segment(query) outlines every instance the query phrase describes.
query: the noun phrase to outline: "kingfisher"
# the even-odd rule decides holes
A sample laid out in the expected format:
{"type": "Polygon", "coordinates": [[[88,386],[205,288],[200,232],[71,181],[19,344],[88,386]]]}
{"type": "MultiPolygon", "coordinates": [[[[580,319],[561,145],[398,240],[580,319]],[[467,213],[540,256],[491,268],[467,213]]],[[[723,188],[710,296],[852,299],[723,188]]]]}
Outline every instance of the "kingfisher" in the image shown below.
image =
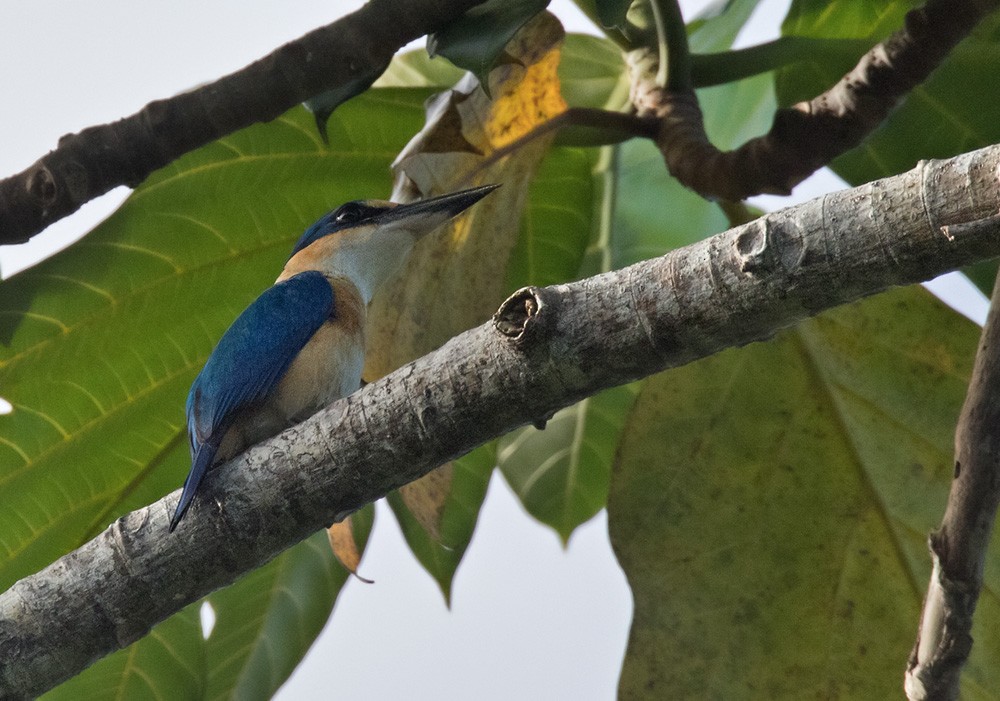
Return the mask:
{"type": "Polygon", "coordinates": [[[189,507],[208,470],[306,418],[333,401],[359,390],[364,359],[366,308],[377,289],[402,265],[416,241],[479,201],[499,185],[485,185],[407,204],[376,200],[351,201],[319,218],[298,240],[275,283],[243,311],[224,334],[191,387],[185,407],[192,465],[168,529],[172,533],[189,507]]]}

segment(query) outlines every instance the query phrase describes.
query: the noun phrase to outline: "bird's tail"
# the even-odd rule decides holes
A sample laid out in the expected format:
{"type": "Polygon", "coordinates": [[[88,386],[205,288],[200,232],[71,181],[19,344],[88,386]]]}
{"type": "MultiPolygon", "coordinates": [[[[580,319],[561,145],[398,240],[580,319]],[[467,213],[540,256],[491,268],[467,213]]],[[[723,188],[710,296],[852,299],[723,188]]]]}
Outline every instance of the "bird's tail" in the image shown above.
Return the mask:
{"type": "Polygon", "coordinates": [[[194,496],[210,466],[216,454],[216,447],[208,444],[201,444],[192,462],[192,467],[184,483],[181,496],[169,526],[168,532],[173,532],[181,519],[189,508],[194,496]]]}

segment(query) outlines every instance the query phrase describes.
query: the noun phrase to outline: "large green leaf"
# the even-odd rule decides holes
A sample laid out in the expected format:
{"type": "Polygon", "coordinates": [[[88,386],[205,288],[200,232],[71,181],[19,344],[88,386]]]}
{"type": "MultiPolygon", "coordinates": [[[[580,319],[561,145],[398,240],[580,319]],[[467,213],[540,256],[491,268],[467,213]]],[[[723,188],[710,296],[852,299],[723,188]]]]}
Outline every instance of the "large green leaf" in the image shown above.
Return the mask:
{"type": "MultiPolygon", "coordinates": [[[[730,224],[722,209],[678,184],[666,171],[660,152],[647,140],[632,140],[611,149],[604,149],[593,164],[595,187],[587,200],[580,189],[584,173],[559,160],[562,149],[554,149],[544,163],[540,176],[557,169],[565,188],[577,187],[578,196],[544,190],[537,199],[562,217],[562,221],[528,221],[511,266],[519,284],[550,284],[572,278],[567,268],[550,278],[539,273],[542,263],[554,270],[571,262],[569,240],[590,222],[590,246],[577,274],[594,274],[644,260],[726,229],[730,224]],[[565,215],[568,202],[579,202],[578,223],[565,215]],[[539,253],[526,247],[536,243],[539,253]]],[[[497,464],[529,513],[555,529],[566,542],[575,528],[599,511],[606,501],[612,457],[622,435],[635,388],[617,388],[556,413],[543,431],[527,426],[502,440],[497,464]]],[[[725,149],[767,130],[775,107],[771,77],[767,76],[699,91],[708,130],[714,141],[725,149]],[[741,110],[731,109],[738,100],[741,110]]],[[[612,107],[621,93],[621,58],[606,63],[593,60],[603,52],[615,57],[619,52],[610,41],[570,37],[559,75],[576,77],[580,84],[570,84],[580,102],[567,95],[569,103],[612,107]]],[[[715,50],[731,40],[755,3],[745,0],[729,4],[723,12],[700,21],[692,39],[702,50],[715,50]]]]}
{"type": "MultiPolygon", "coordinates": [[[[94,701],[137,698],[184,699],[269,699],[296,666],[326,622],[348,574],[335,560],[324,533],[319,533],[233,584],[205,598],[214,613],[214,626],[206,640],[199,618],[201,603],[195,604],[155,627],[147,637],[102,660],[43,697],[46,701],[58,699],[94,701]]],[[[360,533],[363,542],[367,537],[367,530],[360,533]]]]}
{"type": "Polygon", "coordinates": [[[696,17],[688,23],[689,49],[693,52],[707,53],[721,51],[730,47],[758,4],[761,0],[728,0],[724,2],[715,2],[709,5],[696,17]]]}
{"type": "MultiPolygon", "coordinates": [[[[635,615],[620,688],[624,697],[750,698],[898,698],[929,569],[925,535],[939,520],[951,480],[953,429],[965,392],[979,330],[917,287],[897,291],[822,315],[768,342],[735,349],[656,377],[646,382],[630,416],[616,464],[608,508],[611,539],[634,593],[635,615]]],[[[1000,555],[989,556],[986,590],[977,615],[976,641],[965,684],[1000,689],[997,592],[1000,585],[1000,555]]]]}
{"type": "Polygon", "coordinates": [[[15,409],[0,420],[0,578],[0,590],[75,547],[120,514],[156,499],[180,484],[189,466],[182,411],[188,386],[227,324],[276,276],[293,241],[316,216],[344,200],[387,192],[388,162],[420,124],[423,91],[388,90],[366,95],[344,106],[329,122],[330,148],[319,142],[305,110],[298,109],[268,125],[249,128],[189,155],[150,177],[113,216],[80,242],[38,266],[0,284],[0,317],[10,341],[0,349],[0,386],[15,409]]]}
{"type": "Polygon", "coordinates": [[[587,35],[569,34],[565,40],[558,72],[564,98],[570,107],[589,107],[618,111],[625,107],[628,99],[629,85],[625,63],[620,49],[611,41],[587,35]]]}
{"type": "MultiPolygon", "coordinates": [[[[205,642],[205,665],[208,673],[206,699],[269,699],[289,676],[325,625],[339,593],[349,575],[334,557],[325,532],[320,532],[283,554],[267,565],[249,574],[236,585],[216,592],[208,597],[216,618],[211,634],[205,642]]],[[[356,529],[360,549],[364,547],[369,532],[356,529]]]]}
{"type": "MultiPolygon", "coordinates": [[[[150,177],[117,212],[80,243],[0,285],[0,317],[7,342],[0,349],[0,384],[15,409],[0,424],[0,590],[82,543],[118,515],[156,499],[180,485],[189,467],[183,413],[186,389],[228,323],[277,275],[292,243],[315,217],[344,200],[388,193],[388,163],[420,124],[426,90],[382,90],[357,98],[337,111],[329,123],[330,147],[319,142],[305,109],[294,110],[271,124],[252,127],[190,154],[150,177]]],[[[217,698],[251,688],[264,695],[283,681],[325,622],[343,576],[322,539],[297,547],[231,588],[213,595],[219,623],[208,644],[186,618],[170,619],[147,638],[98,666],[63,692],[80,697],[104,688],[128,696],[143,683],[164,698],[192,698],[198,688],[217,698]],[[211,680],[199,676],[190,662],[193,649],[211,661],[211,680]]]]}
{"type": "Polygon", "coordinates": [[[911,8],[921,4],[920,0],[793,0],[782,26],[782,35],[807,36],[821,36],[829,38],[871,38],[874,43],[900,27],[905,13],[911,8]]]}
{"type": "Polygon", "coordinates": [[[103,701],[115,699],[205,699],[207,673],[204,652],[204,641],[199,615],[200,604],[195,604],[156,626],[144,639],[99,661],[79,675],[42,696],[43,701],[103,701]]]}
{"type": "Polygon", "coordinates": [[[596,188],[592,177],[596,155],[594,151],[574,148],[554,148],[547,154],[530,186],[528,203],[522,221],[520,235],[511,256],[507,271],[508,288],[511,292],[523,286],[531,285],[542,286],[566,282],[576,278],[588,244],[596,226],[593,203],[596,188]]]}
{"type": "Polygon", "coordinates": [[[486,493],[495,462],[495,447],[491,442],[452,462],[452,473],[450,490],[440,517],[439,538],[434,538],[423,525],[419,523],[398,492],[389,495],[388,500],[411,550],[427,571],[437,582],[447,602],[451,601],[451,586],[456,571],[471,540],[486,493]]]}
{"type": "Polygon", "coordinates": [[[542,431],[531,427],[510,434],[502,440],[499,455],[499,463],[503,474],[529,513],[555,529],[565,544],[577,526],[587,521],[605,507],[613,459],[636,391],[631,385],[612,389],[584,400],[555,414],[542,431]]]}

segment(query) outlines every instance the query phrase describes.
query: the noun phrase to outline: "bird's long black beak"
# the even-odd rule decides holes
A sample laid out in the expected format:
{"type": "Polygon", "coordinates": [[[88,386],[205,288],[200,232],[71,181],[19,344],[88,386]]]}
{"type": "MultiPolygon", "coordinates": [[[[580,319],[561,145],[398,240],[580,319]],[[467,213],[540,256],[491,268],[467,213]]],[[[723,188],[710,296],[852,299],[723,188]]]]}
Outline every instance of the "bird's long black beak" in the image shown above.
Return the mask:
{"type": "Polygon", "coordinates": [[[501,185],[491,184],[418,201],[413,203],[402,204],[387,210],[378,216],[378,226],[402,226],[418,237],[430,232],[448,220],[463,212],[501,185]]]}

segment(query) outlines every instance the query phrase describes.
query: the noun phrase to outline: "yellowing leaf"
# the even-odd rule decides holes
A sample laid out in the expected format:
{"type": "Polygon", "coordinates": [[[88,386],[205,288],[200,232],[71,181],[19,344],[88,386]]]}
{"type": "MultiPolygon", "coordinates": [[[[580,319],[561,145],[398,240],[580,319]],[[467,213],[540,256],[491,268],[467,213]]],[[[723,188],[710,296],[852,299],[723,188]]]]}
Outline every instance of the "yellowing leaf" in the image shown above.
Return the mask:
{"type": "Polygon", "coordinates": [[[353,527],[352,517],[349,516],[342,521],[332,524],[327,530],[328,538],[332,552],[343,567],[360,580],[371,584],[371,580],[365,578],[357,573],[361,558],[361,551],[358,546],[353,527]]]}
{"type": "MultiPolygon", "coordinates": [[[[526,24],[505,47],[510,59],[489,72],[492,101],[469,74],[454,88],[428,100],[426,127],[407,145],[394,164],[396,175],[393,200],[409,201],[486,183],[502,183],[502,187],[444,229],[419,242],[399,277],[376,295],[371,306],[365,378],[371,381],[434,349],[454,335],[489,318],[509,292],[506,272],[510,255],[518,240],[530,182],[551,142],[551,135],[535,140],[503,158],[492,162],[489,155],[567,108],[559,92],[558,65],[563,29],[554,17],[545,12],[526,24]]],[[[468,506],[452,496],[451,472],[430,476],[401,490],[401,499],[389,499],[411,546],[448,596],[451,577],[468,542],[493,462],[469,461],[476,469],[463,471],[462,489],[478,498],[471,522],[468,506]],[[446,529],[460,536],[442,544],[442,521],[450,509],[467,520],[463,526],[446,529]]]]}
{"type": "Polygon", "coordinates": [[[436,541],[441,542],[441,521],[447,501],[451,491],[453,471],[453,464],[449,462],[432,471],[420,479],[404,486],[398,490],[406,507],[428,534],[436,541]]]}
{"type": "MultiPolygon", "coordinates": [[[[953,431],[966,389],[979,330],[916,286],[826,313],[766,342],[731,350],[646,380],[627,422],[614,469],[608,504],[609,534],[634,596],[635,612],[619,692],[623,698],[813,698],[878,699],[902,696],[902,672],[911,647],[929,570],[926,535],[940,520],[953,470],[953,431]]],[[[1000,584],[1000,556],[994,551],[987,558],[984,596],[977,611],[974,648],[964,676],[967,687],[1000,689],[997,589],[1000,584]]]]}
{"type": "Polygon", "coordinates": [[[552,138],[543,137],[496,162],[489,162],[489,154],[564,110],[556,71],[563,31],[556,18],[544,12],[522,28],[506,48],[512,60],[493,69],[489,78],[495,100],[490,100],[470,74],[454,88],[428,101],[426,126],[406,147],[395,162],[396,181],[393,197],[398,201],[408,201],[485,183],[500,183],[504,185],[448,227],[419,242],[399,277],[377,295],[372,305],[365,379],[373,380],[435,348],[455,334],[487,319],[505,296],[507,263],[518,236],[529,183],[552,138]]]}

